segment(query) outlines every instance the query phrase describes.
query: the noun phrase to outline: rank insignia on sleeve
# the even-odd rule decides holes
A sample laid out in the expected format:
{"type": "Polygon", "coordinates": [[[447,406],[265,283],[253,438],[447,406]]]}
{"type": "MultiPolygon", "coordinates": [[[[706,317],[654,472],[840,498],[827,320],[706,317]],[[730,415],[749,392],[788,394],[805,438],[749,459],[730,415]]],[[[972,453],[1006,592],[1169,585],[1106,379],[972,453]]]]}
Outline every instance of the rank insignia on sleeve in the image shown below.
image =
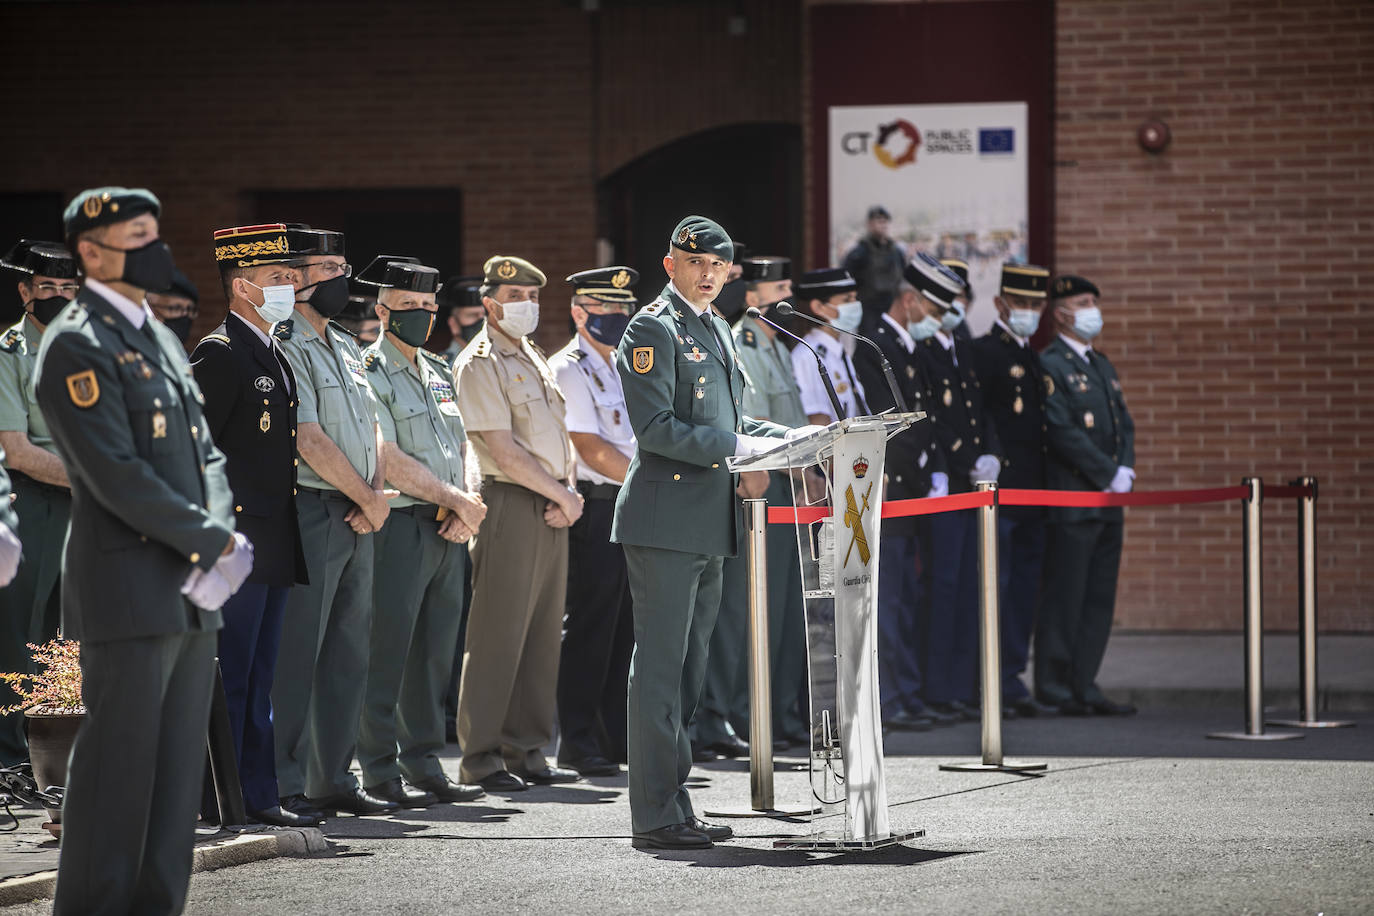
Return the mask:
{"type": "Polygon", "coordinates": [[[632,358],[632,365],[636,373],[641,374],[647,374],[652,370],[654,363],[654,351],[652,347],[637,347],[633,349],[632,358]]]}
{"type": "Polygon", "coordinates": [[[66,383],[71,400],[77,407],[85,409],[97,404],[100,394],[99,384],[93,369],[66,376],[66,383]]]}

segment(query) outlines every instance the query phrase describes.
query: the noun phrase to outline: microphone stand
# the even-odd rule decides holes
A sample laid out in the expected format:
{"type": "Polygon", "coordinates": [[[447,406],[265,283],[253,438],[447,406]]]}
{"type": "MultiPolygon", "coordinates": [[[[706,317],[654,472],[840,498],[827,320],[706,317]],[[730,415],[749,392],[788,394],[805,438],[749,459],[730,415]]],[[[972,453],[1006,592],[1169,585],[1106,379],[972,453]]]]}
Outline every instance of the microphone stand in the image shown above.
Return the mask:
{"type": "Polygon", "coordinates": [[[872,340],[862,335],[835,326],[793,308],[790,303],[783,302],[773,306],[777,313],[783,317],[796,316],[819,326],[833,329],[863,342],[874,349],[880,357],[882,370],[898,411],[904,414],[909,409],[897,383],[891,364],[879,346],[872,340]]]}
{"type": "MultiPolygon", "coordinates": [[[[831,381],[827,370],[818,352],[801,338],[765,317],[760,310],[755,307],[751,307],[745,311],[749,317],[762,322],[782,333],[804,346],[813,354],[828,397],[834,410],[837,419],[846,419],[847,415],[841,404],[831,381]]],[[[786,303],[773,306],[781,312],[780,306],[786,303]]]]}

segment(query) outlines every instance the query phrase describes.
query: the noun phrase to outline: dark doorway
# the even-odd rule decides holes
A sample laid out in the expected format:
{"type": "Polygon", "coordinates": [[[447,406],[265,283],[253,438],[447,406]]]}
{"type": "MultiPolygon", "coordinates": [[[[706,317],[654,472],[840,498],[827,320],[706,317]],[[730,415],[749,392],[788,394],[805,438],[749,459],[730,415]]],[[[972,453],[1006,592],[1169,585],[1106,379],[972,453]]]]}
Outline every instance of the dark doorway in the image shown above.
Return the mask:
{"type": "MultiPolygon", "coordinates": [[[[0,257],[22,239],[63,241],[61,216],[66,201],[62,192],[52,191],[16,192],[0,194],[0,257]]],[[[2,277],[7,281],[0,293],[0,326],[7,327],[19,321],[23,314],[22,304],[15,286],[19,276],[5,270],[2,277]]]]}
{"type": "Polygon", "coordinates": [[[635,267],[642,276],[638,291],[641,304],[654,299],[666,281],[661,262],[673,227],[684,216],[697,213],[719,221],[735,241],[745,243],[753,254],[776,254],[797,258],[802,248],[802,180],[801,133],[799,125],[780,123],[752,123],[725,127],[686,137],[644,155],[602,180],[598,186],[598,234],[612,244],[611,260],[635,267]]]}

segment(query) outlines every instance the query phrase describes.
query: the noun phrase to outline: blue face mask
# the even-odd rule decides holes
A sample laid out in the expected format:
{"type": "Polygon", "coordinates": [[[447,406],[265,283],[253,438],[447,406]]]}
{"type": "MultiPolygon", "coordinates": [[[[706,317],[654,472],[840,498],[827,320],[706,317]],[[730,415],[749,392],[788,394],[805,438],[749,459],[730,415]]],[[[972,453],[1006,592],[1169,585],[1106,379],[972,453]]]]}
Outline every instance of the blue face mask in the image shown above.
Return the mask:
{"type": "Polygon", "coordinates": [[[924,340],[934,335],[941,327],[940,321],[932,316],[925,316],[920,321],[908,323],[907,330],[915,340],[924,340]]]}
{"type": "Polygon", "coordinates": [[[862,318],[862,304],[857,301],[851,301],[836,306],[839,314],[830,323],[834,328],[852,333],[856,332],[862,318]]]}
{"type": "Polygon", "coordinates": [[[619,343],[630,321],[630,316],[624,313],[613,312],[599,315],[588,314],[586,324],[587,331],[597,341],[607,346],[614,347],[619,343]]]}
{"type": "Polygon", "coordinates": [[[1102,331],[1104,323],[1100,309],[1096,306],[1092,306],[1075,311],[1073,324],[1074,330],[1078,335],[1086,340],[1092,340],[1102,331]]]}
{"type": "Polygon", "coordinates": [[[963,321],[965,313],[964,306],[956,301],[952,305],[951,309],[943,315],[940,321],[940,330],[947,332],[951,332],[963,321]]]}
{"type": "Polygon", "coordinates": [[[1038,328],[1040,317],[1040,312],[1033,309],[1025,309],[1011,308],[1006,322],[1012,333],[1024,339],[1028,339],[1035,333],[1038,328]]]}

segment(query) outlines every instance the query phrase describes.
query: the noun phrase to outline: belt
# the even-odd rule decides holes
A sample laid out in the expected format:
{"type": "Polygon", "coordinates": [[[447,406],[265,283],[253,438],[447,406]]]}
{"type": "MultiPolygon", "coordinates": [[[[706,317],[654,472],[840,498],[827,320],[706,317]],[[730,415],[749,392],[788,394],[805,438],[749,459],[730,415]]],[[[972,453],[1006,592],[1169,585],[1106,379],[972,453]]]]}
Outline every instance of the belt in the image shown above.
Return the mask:
{"type": "Polygon", "coordinates": [[[23,472],[10,468],[5,468],[12,482],[22,482],[39,490],[53,495],[70,496],[70,489],[40,481],[23,472]]]}
{"type": "Polygon", "coordinates": [[[300,490],[311,493],[320,498],[325,499],[353,503],[352,499],[341,491],[334,489],[326,489],[303,486],[300,490]]]}
{"type": "Polygon", "coordinates": [[[420,503],[408,506],[392,507],[391,511],[405,513],[420,518],[431,521],[437,520],[437,515],[440,509],[437,505],[424,503],[420,503]]]}
{"type": "MultiPolygon", "coordinates": [[[[489,475],[485,475],[482,479],[482,483],[483,487],[497,484],[517,487],[528,490],[530,493],[535,492],[524,486],[511,481],[499,480],[493,476],[489,475]]],[[[567,483],[566,479],[559,479],[558,482],[562,485],[566,487],[567,483]]]]}
{"type": "Polygon", "coordinates": [[[616,499],[621,488],[619,484],[580,482],[576,485],[578,490],[586,499],[597,499],[612,500],[616,499]]]}

